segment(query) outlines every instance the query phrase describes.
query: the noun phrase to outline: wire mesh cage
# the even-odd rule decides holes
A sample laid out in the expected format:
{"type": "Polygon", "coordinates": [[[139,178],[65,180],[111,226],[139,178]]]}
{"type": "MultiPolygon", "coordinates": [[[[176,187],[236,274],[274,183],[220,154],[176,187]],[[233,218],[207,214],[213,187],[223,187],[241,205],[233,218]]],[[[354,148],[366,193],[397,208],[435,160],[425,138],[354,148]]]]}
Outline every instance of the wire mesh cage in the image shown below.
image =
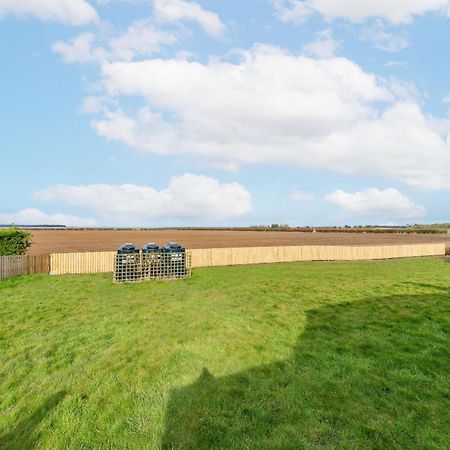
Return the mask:
{"type": "Polygon", "coordinates": [[[117,253],[115,259],[114,272],[113,279],[115,283],[134,282],[139,282],[147,280],[180,279],[189,278],[192,272],[191,267],[191,252],[183,249],[183,251],[174,252],[154,251],[144,251],[137,253],[117,253]]]}

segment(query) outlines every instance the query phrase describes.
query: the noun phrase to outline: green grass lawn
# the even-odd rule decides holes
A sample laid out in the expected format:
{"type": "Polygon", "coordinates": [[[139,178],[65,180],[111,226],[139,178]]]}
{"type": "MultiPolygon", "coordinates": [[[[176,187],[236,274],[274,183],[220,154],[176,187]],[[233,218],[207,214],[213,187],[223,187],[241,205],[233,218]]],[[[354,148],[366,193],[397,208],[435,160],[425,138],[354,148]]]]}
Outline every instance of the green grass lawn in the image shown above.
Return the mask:
{"type": "Polygon", "coordinates": [[[450,448],[450,266],[439,259],[414,259],[393,261],[354,263],[297,263],[194,270],[192,279],[172,282],[150,282],[134,285],[112,285],[111,276],[29,276],[0,282],[0,448],[11,449],[204,449],[311,449],[318,448],[361,449],[427,449],[450,448]]]}

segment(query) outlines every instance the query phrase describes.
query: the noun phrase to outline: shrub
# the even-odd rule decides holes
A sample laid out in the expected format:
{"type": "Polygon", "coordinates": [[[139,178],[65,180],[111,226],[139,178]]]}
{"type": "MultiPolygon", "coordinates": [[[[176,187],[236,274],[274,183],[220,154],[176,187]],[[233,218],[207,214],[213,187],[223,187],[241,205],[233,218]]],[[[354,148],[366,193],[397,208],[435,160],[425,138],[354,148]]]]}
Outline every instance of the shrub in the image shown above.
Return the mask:
{"type": "Polygon", "coordinates": [[[27,231],[19,229],[15,227],[10,228],[5,230],[0,230],[0,256],[9,255],[20,255],[24,254],[26,250],[31,244],[31,235],[27,231]]]}

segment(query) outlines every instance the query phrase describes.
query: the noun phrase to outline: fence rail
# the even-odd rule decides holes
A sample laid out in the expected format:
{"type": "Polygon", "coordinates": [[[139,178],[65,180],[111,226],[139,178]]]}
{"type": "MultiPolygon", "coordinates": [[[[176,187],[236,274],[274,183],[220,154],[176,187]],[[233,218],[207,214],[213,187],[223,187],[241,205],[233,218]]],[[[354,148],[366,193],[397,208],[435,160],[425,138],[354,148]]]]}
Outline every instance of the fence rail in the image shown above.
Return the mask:
{"type": "Polygon", "coordinates": [[[0,256],[0,279],[4,279],[19,275],[29,275],[39,273],[49,273],[50,269],[50,255],[22,255],[20,256],[0,256]]]}
{"type": "MultiPolygon", "coordinates": [[[[191,249],[192,258],[192,268],[252,264],[292,262],[299,261],[344,261],[390,259],[412,257],[441,256],[445,254],[445,243],[431,244],[400,245],[378,246],[298,246],[231,248],[191,249]]],[[[54,275],[69,274],[104,273],[112,273],[114,269],[114,261],[116,252],[63,253],[50,255],[50,273],[54,275]]]]}

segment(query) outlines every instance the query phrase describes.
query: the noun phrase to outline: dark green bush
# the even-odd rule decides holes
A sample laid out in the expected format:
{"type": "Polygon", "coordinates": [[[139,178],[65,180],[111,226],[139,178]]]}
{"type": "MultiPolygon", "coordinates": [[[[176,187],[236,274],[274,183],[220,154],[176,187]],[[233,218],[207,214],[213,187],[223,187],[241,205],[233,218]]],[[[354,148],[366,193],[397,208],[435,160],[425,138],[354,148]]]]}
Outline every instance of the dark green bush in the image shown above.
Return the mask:
{"type": "Polygon", "coordinates": [[[31,235],[27,231],[19,229],[15,227],[10,228],[5,230],[0,230],[0,256],[11,255],[21,255],[25,253],[27,248],[31,245],[31,235]]]}

